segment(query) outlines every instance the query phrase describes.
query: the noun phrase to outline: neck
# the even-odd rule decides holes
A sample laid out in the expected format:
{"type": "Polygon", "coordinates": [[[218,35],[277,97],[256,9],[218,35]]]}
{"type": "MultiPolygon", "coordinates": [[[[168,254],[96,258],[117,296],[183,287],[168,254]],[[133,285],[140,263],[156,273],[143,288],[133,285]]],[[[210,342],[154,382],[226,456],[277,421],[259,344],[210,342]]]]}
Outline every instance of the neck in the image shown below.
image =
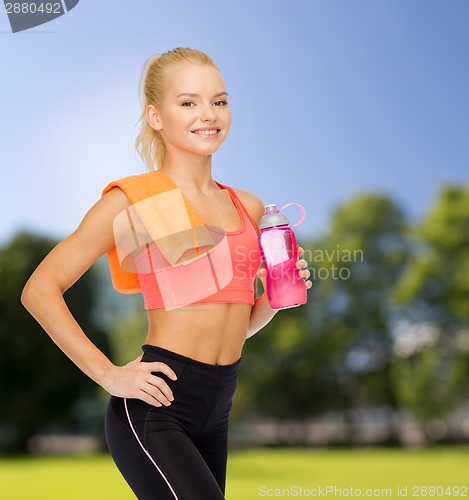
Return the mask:
{"type": "Polygon", "coordinates": [[[167,151],[164,163],[158,170],[169,177],[179,187],[183,189],[194,190],[202,192],[207,192],[217,187],[212,177],[212,155],[203,156],[190,154],[172,154],[167,151]]]}

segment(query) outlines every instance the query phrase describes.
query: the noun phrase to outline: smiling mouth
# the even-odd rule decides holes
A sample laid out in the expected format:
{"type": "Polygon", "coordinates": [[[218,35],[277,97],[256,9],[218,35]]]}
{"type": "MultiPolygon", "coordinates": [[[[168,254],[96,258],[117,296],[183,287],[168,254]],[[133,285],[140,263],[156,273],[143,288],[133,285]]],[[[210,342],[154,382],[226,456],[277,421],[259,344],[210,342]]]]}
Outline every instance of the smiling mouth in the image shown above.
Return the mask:
{"type": "Polygon", "coordinates": [[[217,135],[220,131],[220,129],[216,128],[212,128],[214,129],[200,129],[192,131],[191,132],[198,135],[208,136],[212,136],[217,135]]]}

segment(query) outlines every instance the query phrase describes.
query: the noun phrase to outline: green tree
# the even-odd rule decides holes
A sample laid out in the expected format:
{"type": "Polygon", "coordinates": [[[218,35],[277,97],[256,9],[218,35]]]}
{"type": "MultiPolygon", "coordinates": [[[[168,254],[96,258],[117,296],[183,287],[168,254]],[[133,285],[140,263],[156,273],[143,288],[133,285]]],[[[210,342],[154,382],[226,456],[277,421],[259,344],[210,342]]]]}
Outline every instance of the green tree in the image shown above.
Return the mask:
{"type": "MultiPolygon", "coordinates": [[[[77,368],[59,349],[21,304],[20,297],[24,284],[40,262],[57,242],[43,237],[25,232],[20,232],[8,243],[0,248],[0,361],[0,391],[3,403],[0,407],[0,425],[16,433],[23,444],[28,437],[41,430],[78,427],[80,423],[73,411],[79,399],[91,401],[96,397],[96,385],[77,368]]],[[[92,268],[72,287],[65,294],[65,299],[71,311],[88,336],[105,353],[109,352],[107,340],[103,331],[97,327],[93,318],[93,307],[95,299],[96,282],[92,268]]]]}
{"type": "Polygon", "coordinates": [[[114,289],[111,278],[107,257],[103,255],[93,267],[98,280],[97,296],[95,302],[94,317],[96,322],[102,330],[106,331],[111,353],[110,358],[113,363],[121,366],[133,360],[142,353],[141,346],[145,341],[148,329],[148,321],[141,294],[121,294],[114,289]]]}
{"type": "Polygon", "coordinates": [[[323,237],[304,245],[306,258],[310,263],[314,286],[309,292],[308,305],[279,312],[273,321],[247,343],[244,355],[244,369],[240,383],[240,399],[256,411],[279,417],[300,417],[349,408],[363,404],[395,404],[389,377],[389,362],[393,352],[392,332],[390,323],[393,312],[390,300],[391,293],[403,269],[407,250],[405,233],[406,221],[403,213],[393,200],[382,195],[362,194],[336,210],[329,231],[323,237]]]}
{"type": "Polygon", "coordinates": [[[108,332],[113,354],[113,362],[122,366],[133,360],[142,353],[141,347],[145,342],[148,329],[148,323],[147,316],[139,300],[130,300],[132,303],[132,308],[119,312],[109,323],[108,332]]]}
{"type": "Polygon", "coordinates": [[[408,262],[406,269],[395,291],[395,299],[404,309],[405,322],[397,339],[397,345],[401,347],[393,364],[393,374],[395,393],[401,405],[411,410],[422,423],[443,415],[468,398],[469,357],[469,185],[463,186],[443,186],[434,205],[425,218],[412,232],[414,251],[408,262]]]}
{"type": "Polygon", "coordinates": [[[337,330],[343,331],[343,355],[340,359],[340,365],[335,367],[339,374],[346,394],[346,407],[351,408],[365,405],[395,405],[389,374],[389,362],[393,355],[392,319],[394,312],[392,292],[401,275],[409,251],[406,237],[407,223],[404,213],[394,200],[384,195],[364,194],[356,197],[336,211],[326,240],[326,246],[329,250],[329,259],[324,259],[325,264],[336,270],[336,279],[325,281],[326,309],[328,313],[325,318],[324,331],[327,336],[337,330]]]}

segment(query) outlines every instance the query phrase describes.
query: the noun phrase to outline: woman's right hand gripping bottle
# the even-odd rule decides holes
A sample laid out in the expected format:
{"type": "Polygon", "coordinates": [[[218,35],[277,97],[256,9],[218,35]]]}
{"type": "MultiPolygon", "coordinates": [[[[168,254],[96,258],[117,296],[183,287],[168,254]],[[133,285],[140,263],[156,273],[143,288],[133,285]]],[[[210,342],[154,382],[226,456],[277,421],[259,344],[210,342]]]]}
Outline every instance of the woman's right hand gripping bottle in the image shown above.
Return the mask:
{"type": "Polygon", "coordinates": [[[289,220],[280,211],[293,204],[297,205],[301,211],[301,219],[292,226],[299,224],[304,218],[305,212],[301,205],[294,203],[290,203],[277,210],[275,203],[265,206],[265,212],[259,223],[260,234],[259,243],[262,258],[266,272],[266,289],[268,301],[272,309],[283,309],[298,306],[307,302],[307,291],[304,279],[299,276],[299,271],[294,264],[298,261],[296,238],[294,233],[289,224],[289,220]]]}

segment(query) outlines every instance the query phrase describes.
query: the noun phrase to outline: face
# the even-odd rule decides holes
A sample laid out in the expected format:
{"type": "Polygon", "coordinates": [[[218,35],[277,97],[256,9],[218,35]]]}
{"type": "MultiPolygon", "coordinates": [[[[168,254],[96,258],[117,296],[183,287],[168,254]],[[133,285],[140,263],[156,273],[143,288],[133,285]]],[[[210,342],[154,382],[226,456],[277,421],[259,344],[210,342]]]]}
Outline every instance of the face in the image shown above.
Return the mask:
{"type": "Polygon", "coordinates": [[[175,151],[198,155],[213,155],[227,137],[231,123],[231,114],[228,104],[228,95],[222,77],[217,69],[208,65],[202,65],[190,64],[170,70],[167,75],[166,93],[162,107],[147,109],[147,116],[152,127],[160,132],[166,147],[167,155],[175,151]]]}

